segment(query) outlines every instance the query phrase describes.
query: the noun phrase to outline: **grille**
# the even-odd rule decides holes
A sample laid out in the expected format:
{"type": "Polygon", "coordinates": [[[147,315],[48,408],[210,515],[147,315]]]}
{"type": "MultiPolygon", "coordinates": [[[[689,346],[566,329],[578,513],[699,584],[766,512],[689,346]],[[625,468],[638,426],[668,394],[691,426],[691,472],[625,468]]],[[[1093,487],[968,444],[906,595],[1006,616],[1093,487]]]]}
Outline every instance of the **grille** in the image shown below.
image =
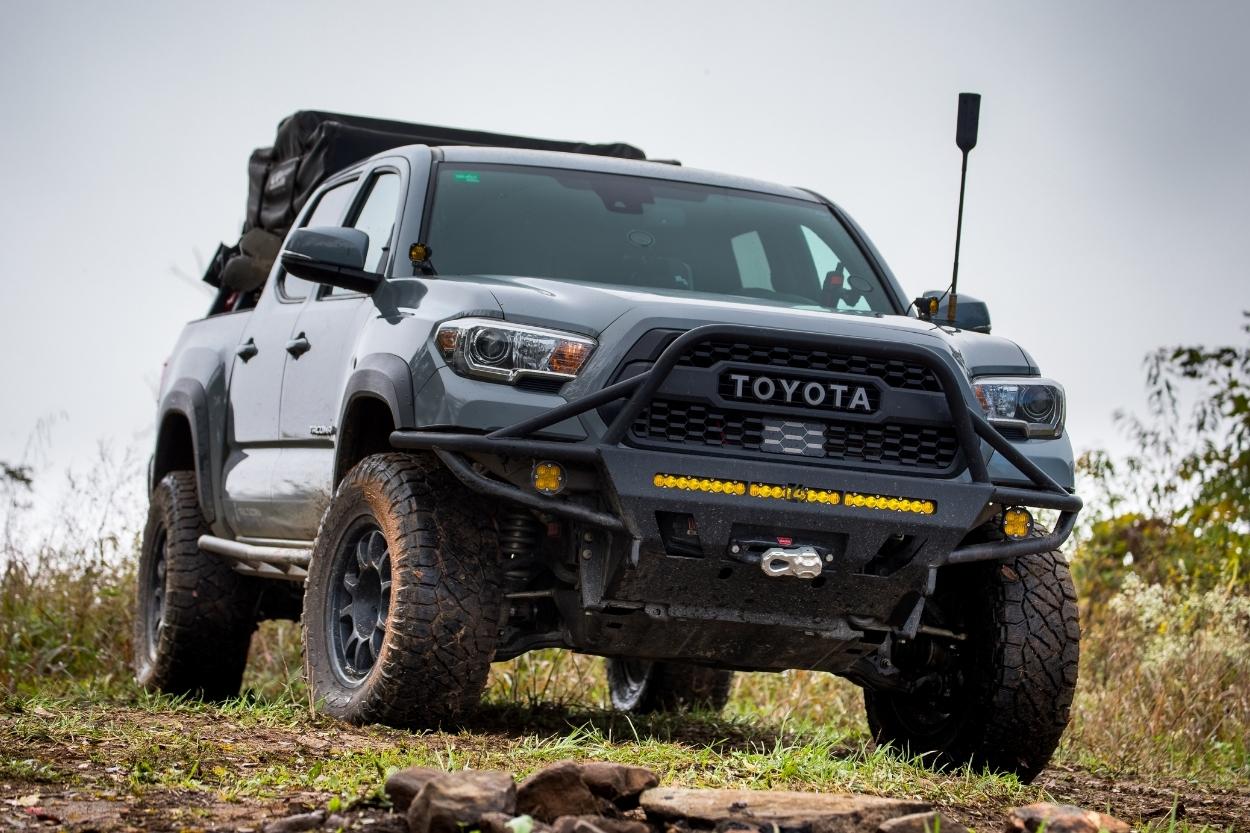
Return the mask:
{"type": "Polygon", "coordinates": [[[880,379],[893,388],[940,392],[941,386],[933,372],[924,366],[902,360],[874,358],[860,355],[813,349],[720,340],[710,340],[692,347],[679,361],[680,365],[708,368],[721,360],[767,366],[778,366],[790,369],[807,369],[875,377],[880,379]]]}
{"type": "MultiPolygon", "coordinates": [[[[852,464],[890,465],[921,470],[942,471],[953,465],[960,446],[953,430],[945,427],[896,424],[870,425],[834,420],[820,421],[825,426],[824,459],[852,464]]],[[[637,439],[689,445],[761,452],[765,431],[765,417],[733,411],[724,411],[701,404],[675,400],[657,399],[641,412],[631,427],[631,435],[637,439]]]]}

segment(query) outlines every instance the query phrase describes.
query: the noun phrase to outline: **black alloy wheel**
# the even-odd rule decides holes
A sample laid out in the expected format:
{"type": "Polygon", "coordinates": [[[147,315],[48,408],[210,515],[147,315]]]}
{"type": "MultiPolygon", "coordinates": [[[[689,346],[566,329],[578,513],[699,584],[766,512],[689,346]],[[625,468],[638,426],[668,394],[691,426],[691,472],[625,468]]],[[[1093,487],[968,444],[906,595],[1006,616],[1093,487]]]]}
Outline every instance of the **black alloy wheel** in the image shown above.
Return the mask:
{"type": "Polygon", "coordinates": [[[382,531],[371,518],[363,518],[344,540],[337,554],[339,580],[334,584],[326,614],[335,620],[328,629],[335,635],[332,658],[336,672],[348,685],[359,685],[373,668],[382,650],[390,607],[391,583],[391,562],[389,549],[382,531]]]}

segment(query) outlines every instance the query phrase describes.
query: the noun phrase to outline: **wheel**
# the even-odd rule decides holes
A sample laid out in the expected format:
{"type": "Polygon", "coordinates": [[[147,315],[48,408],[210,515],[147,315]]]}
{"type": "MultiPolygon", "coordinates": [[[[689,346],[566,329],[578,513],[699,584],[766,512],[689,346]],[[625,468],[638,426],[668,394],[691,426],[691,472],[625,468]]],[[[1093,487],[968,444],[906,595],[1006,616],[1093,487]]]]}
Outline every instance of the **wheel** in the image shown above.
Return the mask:
{"type": "Polygon", "coordinates": [[[606,670],[612,706],[619,711],[642,714],[692,709],[722,710],[728,701],[734,672],[690,664],[671,662],[653,662],[639,659],[609,658],[606,662],[606,670]]]}
{"type": "Polygon", "coordinates": [[[923,636],[898,655],[897,666],[927,664],[928,684],[921,692],[906,694],[864,689],[868,722],[877,743],[922,756],[938,766],[972,765],[1016,774],[1025,783],[1031,782],[1047,764],[1067,724],[1077,680],[1080,634],[1076,596],[1067,563],[1058,551],[950,568],[939,577],[936,605],[947,617],[940,625],[967,634],[964,643],[923,636]]]}
{"type": "Polygon", "coordinates": [[[216,556],[199,551],[198,538],[209,531],[200,510],[194,471],[174,471],[164,477],[154,489],[140,549],[133,633],[133,656],[137,682],[145,688],[170,694],[198,696],[208,699],[225,699],[238,694],[256,620],[257,586],[216,556]]]}
{"type": "Polygon", "coordinates": [[[433,458],[386,452],[366,458],[345,475],[324,516],[312,552],[302,617],[306,677],[319,710],[344,721],[410,727],[433,727],[457,717],[476,704],[485,685],[496,644],[501,607],[501,563],[494,527],[476,499],[433,458]]]}

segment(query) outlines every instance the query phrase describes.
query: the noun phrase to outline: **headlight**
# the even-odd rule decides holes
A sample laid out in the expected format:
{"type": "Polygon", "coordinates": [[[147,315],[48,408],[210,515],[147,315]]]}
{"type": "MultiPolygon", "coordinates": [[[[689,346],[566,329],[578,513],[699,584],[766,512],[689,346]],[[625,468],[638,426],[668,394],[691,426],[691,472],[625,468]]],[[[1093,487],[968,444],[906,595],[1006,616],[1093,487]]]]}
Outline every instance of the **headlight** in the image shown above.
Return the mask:
{"type": "Polygon", "coordinates": [[[495,320],[467,318],[450,321],[440,326],[436,335],[436,343],[441,353],[455,371],[463,375],[505,383],[515,383],[519,378],[532,377],[565,380],[575,377],[597,344],[593,339],[541,328],[517,325],[495,320]]]}
{"type": "Polygon", "coordinates": [[[1065,413],[1065,395],[1062,386],[1051,380],[1031,377],[1027,378],[1004,377],[1000,378],[982,378],[973,380],[974,392],[989,422],[1000,428],[1013,428],[1030,438],[1054,438],[1062,435],[1065,413]]]}

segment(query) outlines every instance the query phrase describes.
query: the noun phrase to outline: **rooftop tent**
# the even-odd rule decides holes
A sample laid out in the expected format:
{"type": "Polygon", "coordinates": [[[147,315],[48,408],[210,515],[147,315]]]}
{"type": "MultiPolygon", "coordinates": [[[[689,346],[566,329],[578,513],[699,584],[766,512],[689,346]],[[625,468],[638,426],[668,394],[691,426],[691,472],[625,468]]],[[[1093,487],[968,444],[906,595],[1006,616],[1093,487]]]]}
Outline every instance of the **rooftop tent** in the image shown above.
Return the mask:
{"type": "Polygon", "coordinates": [[[300,111],[284,119],[279,125],[273,147],[256,149],[249,165],[250,186],[245,230],[258,227],[275,234],[284,235],[300,209],[317,186],[330,175],[362,159],[383,151],[410,144],[487,146],[570,152],[644,160],[646,155],[637,148],[623,143],[596,144],[538,139],[313,111],[300,111]]]}
{"type": "Polygon", "coordinates": [[[315,111],[299,111],[281,121],[272,146],[255,149],[248,165],[249,189],[243,238],[236,246],[220,246],[203,279],[215,287],[247,293],[263,282],[282,239],[312,192],[329,176],[376,153],[411,144],[485,146],[569,152],[642,160],[646,158],[642,150],[624,143],[598,144],[540,139],[315,111]]]}

